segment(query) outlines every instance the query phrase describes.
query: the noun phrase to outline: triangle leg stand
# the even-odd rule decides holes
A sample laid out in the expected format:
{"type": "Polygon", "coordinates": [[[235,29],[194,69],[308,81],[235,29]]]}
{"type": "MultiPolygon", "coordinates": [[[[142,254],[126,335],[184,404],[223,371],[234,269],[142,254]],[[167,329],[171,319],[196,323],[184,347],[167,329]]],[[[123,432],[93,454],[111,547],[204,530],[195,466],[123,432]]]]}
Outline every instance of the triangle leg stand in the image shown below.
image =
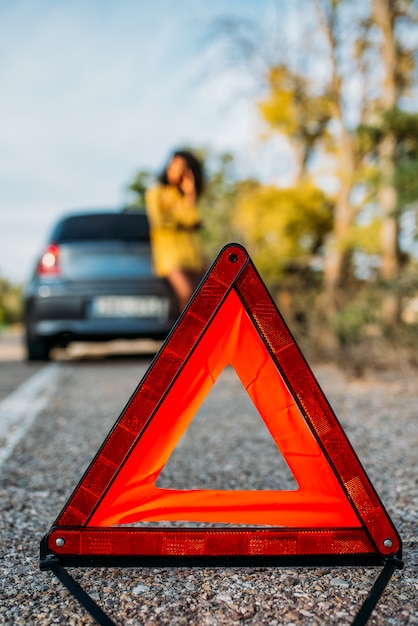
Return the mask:
{"type": "MultiPolygon", "coordinates": [[[[55,555],[48,555],[41,563],[41,568],[43,571],[50,570],[59,580],[82,606],[86,609],[99,625],[104,626],[117,626],[95,602],[91,597],[68,572],[64,569],[55,555]]],[[[367,622],[388,584],[396,569],[403,570],[404,564],[402,560],[393,557],[385,560],[385,564],[353,622],[351,626],[365,626],[367,622]]]]}
{"type": "Polygon", "coordinates": [[[90,614],[100,626],[117,626],[95,602],[91,597],[79,584],[61,565],[58,559],[53,557],[45,560],[42,565],[42,570],[50,570],[68,590],[73,596],[90,614]]]}
{"type": "Polygon", "coordinates": [[[353,621],[352,626],[364,626],[367,622],[371,614],[382,595],[392,576],[396,569],[403,569],[404,565],[403,561],[394,557],[387,559],[383,568],[370,591],[360,610],[353,621]]]}

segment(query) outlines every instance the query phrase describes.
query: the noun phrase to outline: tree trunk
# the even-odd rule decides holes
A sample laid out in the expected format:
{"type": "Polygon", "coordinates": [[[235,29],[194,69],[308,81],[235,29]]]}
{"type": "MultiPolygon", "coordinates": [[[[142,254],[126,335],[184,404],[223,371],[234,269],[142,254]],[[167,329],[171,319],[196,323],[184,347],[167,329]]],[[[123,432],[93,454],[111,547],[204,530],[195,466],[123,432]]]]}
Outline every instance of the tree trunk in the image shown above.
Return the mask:
{"type": "MultiPolygon", "coordinates": [[[[396,147],[396,140],[393,133],[387,133],[379,146],[380,168],[382,177],[378,195],[378,199],[382,216],[381,241],[382,250],[381,265],[381,277],[393,286],[399,277],[400,265],[399,242],[399,226],[397,212],[397,195],[393,180],[395,169],[396,147]]],[[[397,61],[396,44],[394,32],[395,24],[395,2],[391,0],[373,0],[373,13],[374,19],[382,34],[382,57],[385,73],[380,101],[381,107],[384,112],[390,111],[396,107],[399,95],[396,79],[396,65],[397,61]]],[[[387,325],[393,325],[399,320],[400,312],[400,300],[395,290],[390,289],[384,298],[382,312],[384,320],[387,325]]]]}
{"type": "Polygon", "coordinates": [[[340,186],[335,207],[333,232],[328,239],[324,263],[324,280],[325,314],[330,320],[339,309],[338,293],[343,281],[343,271],[347,257],[346,239],[353,222],[353,209],[351,203],[351,195],[355,165],[355,157],[354,146],[344,118],[343,110],[342,81],[338,61],[337,22],[336,18],[337,4],[330,6],[330,15],[326,15],[320,2],[316,0],[315,5],[330,48],[331,74],[329,87],[333,111],[333,118],[337,121],[339,128],[338,149],[339,147],[338,163],[340,186]]]}
{"type": "Polygon", "coordinates": [[[381,232],[382,256],[381,271],[382,278],[389,280],[397,279],[399,272],[399,255],[398,242],[399,226],[396,214],[397,202],[397,196],[396,191],[392,183],[394,171],[394,162],[396,147],[394,135],[390,134],[385,137],[381,144],[379,152],[380,156],[380,165],[382,176],[382,183],[379,190],[379,202],[383,216],[383,220],[381,232]]]}
{"type": "Polygon", "coordinates": [[[335,208],[334,221],[334,227],[332,232],[328,238],[324,263],[324,280],[325,310],[329,318],[336,314],[339,308],[338,293],[342,285],[343,279],[343,271],[347,256],[347,252],[344,243],[352,223],[352,207],[350,201],[351,183],[342,181],[335,208]]]}

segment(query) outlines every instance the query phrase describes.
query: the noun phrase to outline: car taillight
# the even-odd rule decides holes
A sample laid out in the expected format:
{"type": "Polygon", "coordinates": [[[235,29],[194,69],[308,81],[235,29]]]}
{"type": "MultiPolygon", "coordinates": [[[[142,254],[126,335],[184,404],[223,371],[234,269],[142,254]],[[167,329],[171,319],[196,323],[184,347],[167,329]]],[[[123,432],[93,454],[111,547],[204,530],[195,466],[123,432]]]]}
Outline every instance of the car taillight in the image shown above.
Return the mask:
{"type": "Polygon", "coordinates": [[[60,273],[59,262],[59,249],[57,245],[51,244],[46,249],[38,264],[36,273],[40,276],[51,275],[57,275],[60,273]]]}

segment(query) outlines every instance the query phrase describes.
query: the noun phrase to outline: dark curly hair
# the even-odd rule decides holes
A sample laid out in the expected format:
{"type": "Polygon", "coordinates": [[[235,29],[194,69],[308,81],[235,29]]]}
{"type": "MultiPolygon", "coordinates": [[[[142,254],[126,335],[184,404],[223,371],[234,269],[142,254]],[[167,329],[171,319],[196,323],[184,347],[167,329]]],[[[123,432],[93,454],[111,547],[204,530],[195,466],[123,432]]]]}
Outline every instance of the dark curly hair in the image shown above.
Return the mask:
{"type": "Polygon", "coordinates": [[[194,177],[196,192],[196,196],[199,197],[203,193],[205,185],[205,175],[203,165],[199,159],[194,154],[187,150],[176,150],[171,156],[166,166],[158,179],[163,185],[168,185],[167,170],[168,165],[173,158],[178,157],[183,158],[194,177]]]}

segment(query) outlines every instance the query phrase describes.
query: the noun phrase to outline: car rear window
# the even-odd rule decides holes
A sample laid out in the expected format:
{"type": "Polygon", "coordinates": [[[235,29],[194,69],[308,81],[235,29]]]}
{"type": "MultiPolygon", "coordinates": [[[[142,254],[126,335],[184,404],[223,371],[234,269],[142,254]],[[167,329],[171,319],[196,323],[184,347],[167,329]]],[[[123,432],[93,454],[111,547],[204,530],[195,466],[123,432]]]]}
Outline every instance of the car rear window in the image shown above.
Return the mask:
{"type": "Polygon", "coordinates": [[[122,213],[118,214],[104,213],[100,213],[70,216],[60,221],[50,237],[56,243],[63,243],[87,241],[110,241],[119,240],[136,242],[149,240],[149,226],[146,214],[138,212],[139,213],[122,213]]]}

